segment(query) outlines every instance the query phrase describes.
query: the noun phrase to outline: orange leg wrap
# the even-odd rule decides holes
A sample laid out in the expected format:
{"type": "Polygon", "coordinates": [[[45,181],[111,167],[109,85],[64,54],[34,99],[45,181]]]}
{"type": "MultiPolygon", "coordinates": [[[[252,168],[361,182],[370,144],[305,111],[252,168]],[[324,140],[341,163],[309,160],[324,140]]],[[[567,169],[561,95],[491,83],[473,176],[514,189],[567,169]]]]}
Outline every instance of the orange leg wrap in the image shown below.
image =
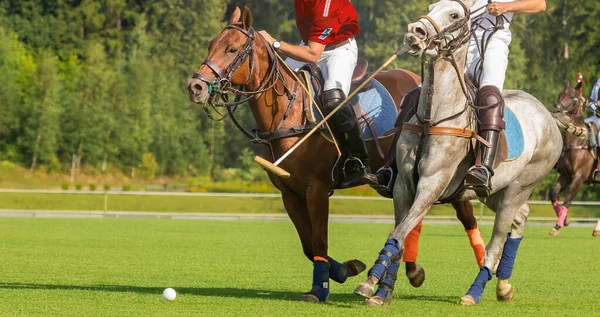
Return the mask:
{"type": "Polygon", "coordinates": [[[477,225],[474,229],[469,230],[465,230],[468,236],[471,247],[472,247],[479,267],[482,267],[484,263],[485,244],[482,237],[477,225]]]}
{"type": "Polygon", "coordinates": [[[408,235],[405,240],[404,245],[403,262],[416,262],[418,253],[418,243],[422,228],[422,219],[412,230],[408,235]]]}

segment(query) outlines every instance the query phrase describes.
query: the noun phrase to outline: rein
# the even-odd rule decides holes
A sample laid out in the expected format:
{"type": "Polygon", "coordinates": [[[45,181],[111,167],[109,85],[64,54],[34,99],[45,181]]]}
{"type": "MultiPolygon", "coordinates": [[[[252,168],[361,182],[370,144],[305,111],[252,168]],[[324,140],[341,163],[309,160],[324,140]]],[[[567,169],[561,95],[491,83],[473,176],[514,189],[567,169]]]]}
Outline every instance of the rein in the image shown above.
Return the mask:
{"type": "Polygon", "coordinates": [[[474,131],[467,128],[461,128],[442,126],[438,126],[439,123],[453,119],[463,114],[470,107],[475,109],[475,105],[470,94],[467,89],[464,79],[464,75],[460,71],[454,55],[457,49],[467,43],[470,39],[472,31],[468,24],[470,17],[469,9],[461,1],[453,0],[462,6],[465,14],[464,17],[456,21],[444,29],[440,29],[433,19],[428,16],[420,17],[431,23],[437,33],[426,42],[426,47],[430,47],[431,43],[436,44],[438,51],[438,57],[432,59],[427,61],[423,52],[421,66],[423,79],[425,65],[428,64],[428,81],[430,84],[426,92],[424,105],[425,109],[424,117],[420,118],[418,114],[414,115],[421,124],[404,123],[403,130],[414,133],[421,134],[422,140],[429,135],[447,135],[465,138],[474,138],[486,146],[490,147],[490,144],[481,137],[474,131]],[[435,73],[434,69],[436,61],[448,57],[452,65],[458,76],[462,91],[467,99],[467,102],[462,110],[450,116],[436,122],[431,119],[432,98],[434,93],[434,85],[433,87],[435,73]],[[460,33],[456,37],[450,33],[460,30],[460,33]],[[448,37],[453,37],[449,40],[448,41],[448,37]]]}
{"type": "Polygon", "coordinates": [[[204,110],[209,118],[218,122],[229,116],[234,124],[252,143],[270,145],[273,140],[291,137],[302,134],[311,129],[314,125],[307,123],[300,126],[282,130],[281,128],[289,115],[297,97],[298,81],[296,81],[292,90],[286,84],[279,66],[278,55],[259,33],[260,38],[265,44],[269,60],[267,74],[259,88],[253,91],[244,90],[250,81],[254,66],[254,52],[255,32],[253,28],[247,30],[237,25],[231,24],[224,29],[234,29],[244,34],[247,38],[243,47],[238,53],[231,64],[224,70],[208,58],[203,61],[201,65],[206,65],[215,75],[216,79],[212,80],[197,72],[193,74],[192,78],[199,79],[207,84],[210,96],[207,102],[220,117],[215,119],[205,105],[204,110]],[[281,119],[274,130],[262,132],[256,128],[249,131],[241,125],[234,115],[239,105],[243,104],[253,99],[258,99],[260,94],[272,89],[278,97],[286,95],[289,102],[281,119]],[[245,82],[236,88],[233,87],[232,79],[242,65],[248,61],[249,72],[245,82]],[[281,82],[283,86],[283,92],[277,90],[276,82],[281,82]],[[223,115],[218,111],[218,107],[226,108],[227,113],[223,115]],[[235,101],[229,101],[229,93],[236,94],[235,101]],[[242,100],[242,96],[247,97],[242,100]]]}

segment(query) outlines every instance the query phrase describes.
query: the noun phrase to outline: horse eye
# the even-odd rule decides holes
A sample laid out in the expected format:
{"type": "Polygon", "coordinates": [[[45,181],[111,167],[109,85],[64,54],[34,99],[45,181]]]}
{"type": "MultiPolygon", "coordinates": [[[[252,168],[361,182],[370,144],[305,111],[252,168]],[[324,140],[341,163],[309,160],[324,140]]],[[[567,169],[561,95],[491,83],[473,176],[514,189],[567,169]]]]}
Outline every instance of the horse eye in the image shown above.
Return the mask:
{"type": "Polygon", "coordinates": [[[451,18],[456,20],[457,18],[458,20],[459,16],[457,13],[452,13],[450,16],[451,18]]]}
{"type": "Polygon", "coordinates": [[[227,53],[233,53],[231,54],[236,53],[238,52],[238,49],[233,47],[229,47],[231,48],[228,48],[227,53]]]}

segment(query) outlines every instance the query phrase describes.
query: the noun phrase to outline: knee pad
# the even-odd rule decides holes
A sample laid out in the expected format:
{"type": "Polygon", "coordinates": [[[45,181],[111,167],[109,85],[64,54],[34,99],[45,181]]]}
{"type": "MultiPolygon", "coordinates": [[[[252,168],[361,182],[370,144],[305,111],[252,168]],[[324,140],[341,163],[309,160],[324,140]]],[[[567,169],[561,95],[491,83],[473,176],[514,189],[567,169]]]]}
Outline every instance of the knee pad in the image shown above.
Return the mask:
{"type": "Polygon", "coordinates": [[[479,130],[484,131],[490,130],[499,131],[503,130],[505,126],[503,119],[504,101],[501,93],[498,88],[492,85],[488,85],[480,88],[477,94],[477,98],[476,103],[478,108],[481,108],[478,111],[480,123],[479,130]]]}

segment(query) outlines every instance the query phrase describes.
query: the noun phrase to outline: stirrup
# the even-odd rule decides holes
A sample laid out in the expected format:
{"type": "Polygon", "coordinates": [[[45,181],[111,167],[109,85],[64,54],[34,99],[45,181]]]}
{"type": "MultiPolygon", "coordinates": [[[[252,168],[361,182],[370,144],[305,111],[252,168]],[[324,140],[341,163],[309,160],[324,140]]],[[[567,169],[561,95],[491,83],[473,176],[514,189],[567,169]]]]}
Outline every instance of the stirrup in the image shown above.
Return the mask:
{"type": "Polygon", "coordinates": [[[377,183],[370,182],[366,183],[373,188],[377,190],[384,189],[391,189],[394,176],[393,169],[390,167],[382,167],[379,169],[373,174],[371,174],[377,178],[377,183]],[[386,184],[380,183],[379,182],[379,177],[376,176],[381,173],[384,172],[389,173],[390,176],[388,181],[386,184]]]}
{"type": "Polygon", "coordinates": [[[475,191],[478,197],[489,197],[491,190],[491,174],[489,170],[484,166],[472,166],[467,172],[464,181],[464,185],[466,189],[473,190],[475,191]],[[485,172],[485,178],[487,179],[483,180],[469,173],[472,171],[475,170],[481,170],[482,168],[485,172]],[[471,182],[468,181],[471,180],[471,182]]]}
{"type": "Polygon", "coordinates": [[[600,170],[596,169],[593,172],[592,176],[592,180],[598,182],[600,182],[600,170]]]}

